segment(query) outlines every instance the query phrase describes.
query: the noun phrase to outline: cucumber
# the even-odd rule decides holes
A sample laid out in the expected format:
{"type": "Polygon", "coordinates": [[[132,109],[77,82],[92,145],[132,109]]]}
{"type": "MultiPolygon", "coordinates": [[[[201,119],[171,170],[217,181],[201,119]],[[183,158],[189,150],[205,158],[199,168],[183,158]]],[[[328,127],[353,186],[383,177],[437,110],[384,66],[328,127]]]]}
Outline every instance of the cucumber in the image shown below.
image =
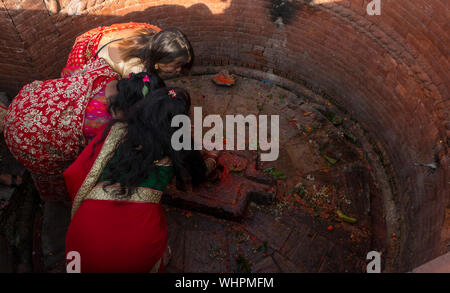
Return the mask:
{"type": "Polygon", "coordinates": [[[352,218],[347,216],[344,214],[339,210],[336,211],[338,212],[336,212],[339,218],[340,219],[346,222],[353,224],[357,222],[357,219],[356,218],[352,218]]]}

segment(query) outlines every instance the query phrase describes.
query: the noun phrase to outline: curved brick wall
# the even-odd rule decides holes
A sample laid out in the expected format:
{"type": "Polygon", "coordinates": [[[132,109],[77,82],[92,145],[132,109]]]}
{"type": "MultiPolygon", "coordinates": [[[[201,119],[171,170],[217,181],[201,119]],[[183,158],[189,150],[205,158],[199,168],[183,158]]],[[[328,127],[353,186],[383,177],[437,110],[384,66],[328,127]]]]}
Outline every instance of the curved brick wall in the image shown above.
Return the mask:
{"type": "Polygon", "coordinates": [[[297,12],[297,16],[291,24],[280,27],[271,22],[266,0],[208,0],[204,1],[186,0],[147,1],[137,0],[71,0],[47,0],[43,1],[25,0],[1,0],[0,5],[0,89],[14,95],[23,84],[32,80],[56,77],[63,65],[76,35],[93,27],[124,21],[150,22],[163,28],[175,26],[182,29],[189,37],[195,49],[198,65],[212,64],[221,65],[231,64],[269,71],[327,94],[335,103],[344,108],[383,145],[392,166],[396,206],[401,233],[397,235],[399,251],[396,265],[399,270],[406,270],[421,264],[442,252],[439,247],[445,208],[448,204],[448,136],[450,132],[449,103],[449,51],[447,0],[382,0],[381,16],[368,16],[365,11],[369,0],[315,0],[312,5],[297,12]],[[413,163],[432,163],[436,158],[441,166],[433,174],[427,175],[425,167],[416,167],[413,163]]]}

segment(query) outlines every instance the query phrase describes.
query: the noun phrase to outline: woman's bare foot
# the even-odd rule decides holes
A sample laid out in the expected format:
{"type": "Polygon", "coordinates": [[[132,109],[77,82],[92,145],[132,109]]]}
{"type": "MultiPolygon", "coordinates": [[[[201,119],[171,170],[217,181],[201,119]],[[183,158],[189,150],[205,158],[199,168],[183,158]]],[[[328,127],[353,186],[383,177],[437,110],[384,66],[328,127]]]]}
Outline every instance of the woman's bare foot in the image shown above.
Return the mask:
{"type": "Polygon", "coordinates": [[[0,174],[0,183],[7,186],[11,187],[15,187],[19,186],[22,182],[22,178],[19,176],[8,174],[0,174]]]}

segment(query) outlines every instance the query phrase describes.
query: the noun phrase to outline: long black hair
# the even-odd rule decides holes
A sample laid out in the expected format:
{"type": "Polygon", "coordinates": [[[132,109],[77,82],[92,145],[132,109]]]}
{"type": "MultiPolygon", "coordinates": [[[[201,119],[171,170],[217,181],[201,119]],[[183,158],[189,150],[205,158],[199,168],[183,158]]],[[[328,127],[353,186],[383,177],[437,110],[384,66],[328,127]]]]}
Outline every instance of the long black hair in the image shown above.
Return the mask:
{"type": "Polygon", "coordinates": [[[171,126],[172,118],[178,115],[189,115],[190,99],[188,92],[180,88],[160,88],[150,93],[146,98],[141,100],[134,105],[125,119],[117,119],[111,122],[111,126],[119,121],[127,123],[127,133],[109,163],[103,176],[107,182],[104,187],[119,183],[121,187],[114,191],[116,196],[129,197],[141,183],[145,181],[156,168],[155,161],[168,156],[171,160],[174,170],[178,189],[183,189],[186,183],[190,181],[194,186],[200,183],[205,179],[206,167],[200,152],[193,150],[183,150],[175,151],[172,146],[171,139],[174,132],[179,128],[171,126]]]}
{"type": "Polygon", "coordinates": [[[164,81],[155,73],[142,72],[137,74],[133,73],[130,74],[129,78],[120,79],[117,85],[118,94],[110,98],[108,102],[109,106],[108,107],[109,112],[117,114],[121,113],[126,116],[130,108],[139,101],[145,97],[144,94],[147,95],[157,89],[165,87],[164,81]],[[145,85],[146,91],[144,88],[145,85]]]}

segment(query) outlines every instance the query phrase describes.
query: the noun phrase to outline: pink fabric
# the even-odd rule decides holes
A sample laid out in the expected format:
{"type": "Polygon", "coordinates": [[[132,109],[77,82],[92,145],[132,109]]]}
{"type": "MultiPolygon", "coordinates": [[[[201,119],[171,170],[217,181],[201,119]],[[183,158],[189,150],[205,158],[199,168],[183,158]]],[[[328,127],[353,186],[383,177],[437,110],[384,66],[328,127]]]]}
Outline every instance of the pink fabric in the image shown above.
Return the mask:
{"type": "Polygon", "coordinates": [[[84,125],[83,128],[83,134],[88,142],[92,140],[98,133],[100,128],[102,128],[112,119],[112,115],[108,111],[107,98],[106,100],[105,88],[103,88],[98,94],[93,97],[86,108],[84,125]]]}

